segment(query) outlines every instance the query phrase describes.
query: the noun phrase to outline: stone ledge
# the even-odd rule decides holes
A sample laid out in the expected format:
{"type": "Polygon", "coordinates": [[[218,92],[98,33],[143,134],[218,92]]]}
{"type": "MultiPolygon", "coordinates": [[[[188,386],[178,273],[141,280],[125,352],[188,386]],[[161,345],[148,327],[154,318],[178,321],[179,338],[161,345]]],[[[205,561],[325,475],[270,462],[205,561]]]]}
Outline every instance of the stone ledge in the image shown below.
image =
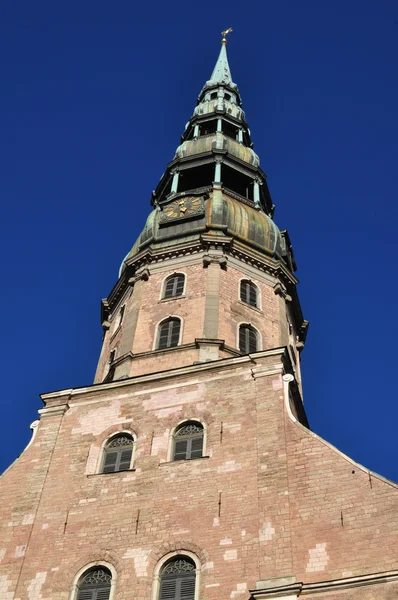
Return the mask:
{"type": "Polygon", "coordinates": [[[386,584],[398,581],[398,570],[364,575],[353,577],[309,583],[297,582],[288,583],[290,579],[295,579],[294,575],[283,578],[273,578],[257,582],[257,586],[255,590],[250,590],[251,600],[260,600],[272,598],[277,598],[287,600],[293,600],[297,598],[301,595],[322,593],[375,585],[386,584]]]}

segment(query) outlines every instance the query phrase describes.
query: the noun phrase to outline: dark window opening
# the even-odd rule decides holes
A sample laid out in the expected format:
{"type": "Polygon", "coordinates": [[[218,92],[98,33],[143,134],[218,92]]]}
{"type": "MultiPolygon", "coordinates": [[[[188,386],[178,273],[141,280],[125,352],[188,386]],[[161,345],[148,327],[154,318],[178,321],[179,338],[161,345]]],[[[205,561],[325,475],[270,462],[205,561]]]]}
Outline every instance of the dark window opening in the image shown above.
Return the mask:
{"type": "Polygon", "coordinates": [[[78,584],[78,591],[77,600],[109,600],[110,596],[112,575],[109,570],[104,567],[95,567],[84,574],[78,584]]]}
{"type": "Polygon", "coordinates": [[[171,318],[162,323],[159,327],[159,333],[157,349],[163,349],[178,346],[179,340],[180,335],[181,323],[180,319],[176,318],[171,318]]]}
{"type": "Polygon", "coordinates": [[[174,435],[174,447],[173,460],[187,460],[202,457],[203,447],[203,439],[204,433],[203,426],[197,422],[186,422],[179,427],[174,435]]]}
{"type": "Polygon", "coordinates": [[[203,187],[211,187],[214,179],[214,163],[208,164],[180,171],[178,188],[178,192],[192,190],[203,187]]]}
{"type": "Polygon", "coordinates": [[[123,305],[120,310],[119,314],[119,318],[118,327],[120,327],[123,321],[125,312],[125,305],[123,305]]]}
{"type": "Polygon", "coordinates": [[[225,93],[224,96],[225,100],[230,101],[231,99],[231,95],[227,93],[225,93]]]}
{"type": "Polygon", "coordinates": [[[166,281],[164,289],[164,293],[163,298],[168,298],[181,296],[184,290],[185,276],[182,274],[177,274],[169,277],[166,281]]]}
{"type": "Polygon", "coordinates": [[[253,201],[253,180],[247,176],[234,169],[231,168],[226,165],[222,165],[222,178],[223,186],[240,195],[243,197],[253,201]]]}
{"type": "Polygon", "coordinates": [[[112,350],[110,353],[109,358],[109,364],[112,364],[114,362],[116,353],[116,350],[112,350]]]}
{"type": "Polygon", "coordinates": [[[206,121],[204,122],[199,125],[199,135],[202,136],[208,135],[216,132],[217,130],[217,119],[212,119],[214,120],[206,121]]]}
{"type": "Polygon", "coordinates": [[[248,325],[241,325],[239,329],[239,349],[241,353],[246,354],[253,353],[258,351],[258,334],[256,330],[252,326],[248,325]]]}
{"type": "Polygon", "coordinates": [[[157,199],[167,196],[171,191],[173,176],[169,173],[167,182],[164,182],[163,185],[159,191],[156,196],[157,199]]]}
{"type": "Polygon", "coordinates": [[[124,471],[130,468],[134,442],[133,438],[127,434],[120,434],[109,440],[105,447],[102,473],[110,473],[124,471]]]}
{"type": "Polygon", "coordinates": [[[217,99],[218,94],[217,92],[213,92],[212,94],[211,92],[210,99],[212,100],[217,99]]]}
{"type": "Polygon", "coordinates": [[[159,600],[194,600],[195,594],[195,588],[196,570],[194,562],[189,558],[185,556],[177,556],[167,563],[161,572],[159,600]]]}
{"type": "Polygon", "coordinates": [[[227,136],[233,139],[237,140],[238,136],[238,131],[239,131],[238,127],[226,121],[223,121],[223,133],[227,136]]]}
{"type": "Polygon", "coordinates": [[[241,301],[246,303],[254,307],[258,307],[258,290],[257,286],[248,280],[242,280],[240,286],[240,297],[241,301]]]}

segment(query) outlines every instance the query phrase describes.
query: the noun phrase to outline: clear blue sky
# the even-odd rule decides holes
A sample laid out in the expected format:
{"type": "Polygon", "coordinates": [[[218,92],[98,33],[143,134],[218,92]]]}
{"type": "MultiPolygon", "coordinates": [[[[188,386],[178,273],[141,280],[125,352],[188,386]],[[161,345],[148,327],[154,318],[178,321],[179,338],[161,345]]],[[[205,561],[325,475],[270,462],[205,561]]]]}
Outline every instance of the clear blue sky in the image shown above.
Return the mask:
{"type": "Polygon", "coordinates": [[[204,5],[189,2],[71,1],[67,3],[22,0],[3,2],[0,8],[1,156],[0,194],[2,209],[0,245],[2,290],[1,399],[2,454],[0,468],[6,466],[21,452],[30,437],[29,424],[36,418],[42,392],[91,383],[101,343],[99,304],[115,283],[120,261],[132,245],[149,211],[150,193],[173,154],[203,83],[209,77],[219,51],[219,31],[231,25],[234,29],[227,48],[233,77],[240,87],[255,146],[267,174],[279,227],[289,229],[298,263],[299,292],[305,316],[311,323],[303,360],[305,403],[311,428],[362,464],[398,481],[396,421],[398,417],[397,368],[397,283],[398,3],[386,0],[242,2],[231,0],[204,5]]]}

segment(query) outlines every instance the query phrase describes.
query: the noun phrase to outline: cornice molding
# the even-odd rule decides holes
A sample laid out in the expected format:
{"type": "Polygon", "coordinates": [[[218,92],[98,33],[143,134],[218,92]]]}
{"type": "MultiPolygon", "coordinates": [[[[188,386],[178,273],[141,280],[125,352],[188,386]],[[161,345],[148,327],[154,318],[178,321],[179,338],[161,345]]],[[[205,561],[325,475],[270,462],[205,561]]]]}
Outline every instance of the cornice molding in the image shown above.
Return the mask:
{"type": "MultiPolygon", "coordinates": [[[[63,404],[52,406],[47,406],[44,408],[38,410],[41,419],[51,417],[58,416],[62,416],[69,410],[69,406],[67,403],[63,404]]],[[[68,392],[68,390],[65,391],[68,392]]]]}
{"type": "MultiPolygon", "coordinates": [[[[45,393],[40,396],[44,403],[57,399],[85,394],[91,392],[101,392],[151,382],[159,382],[166,379],[190,376],[190,375],[217,370],[223,370],[241,366],[252,366],[255,361],[265,358],[274,357],[279,357],[283,363],[285,372],[291,372],[292,368],[286,347],[281,347],[264,351],[260,351],[251,355],[237,356],[230,358],[225,358],[209,362],[181,367],[144,375],[140,375],[126,379],[103,383],[95,384],[78,388],[73,388],[45,393]]],[[[176,347],[176,349],[180,348],[195,347],[195,344],[189,345],[176,347]]],[[[142,353],[141,356],[143,356],[151,353],[142,353]]]]}
{"type": "Polygon", "coordinates": [[[393,582],[398,581],[398,570],[393,571],[382,572],[354,577],[323,581],[311,583],[296,582],[285,585],[272,587],[267,587],[260,589],[250,590],[251,598],[258,600],[273,598],[291,597],[309,594],[313,594],[331,592],[372,585],[387,584],[393,582]]]}

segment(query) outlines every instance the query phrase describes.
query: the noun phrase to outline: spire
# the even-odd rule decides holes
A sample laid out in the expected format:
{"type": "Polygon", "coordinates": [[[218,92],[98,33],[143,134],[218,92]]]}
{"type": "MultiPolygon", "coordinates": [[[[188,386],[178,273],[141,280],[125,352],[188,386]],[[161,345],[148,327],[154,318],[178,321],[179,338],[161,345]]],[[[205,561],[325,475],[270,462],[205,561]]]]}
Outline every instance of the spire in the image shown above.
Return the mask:
{"type": "Polygon", "coordinates": [[[232,78],[230,70],[227,56],[226,47],[227,42],[226,35],[233,30],[230,28],[222,33],[222,44],[219,56],[211,76],[210,81],[220,83],[232,83],[232,78]]]}

